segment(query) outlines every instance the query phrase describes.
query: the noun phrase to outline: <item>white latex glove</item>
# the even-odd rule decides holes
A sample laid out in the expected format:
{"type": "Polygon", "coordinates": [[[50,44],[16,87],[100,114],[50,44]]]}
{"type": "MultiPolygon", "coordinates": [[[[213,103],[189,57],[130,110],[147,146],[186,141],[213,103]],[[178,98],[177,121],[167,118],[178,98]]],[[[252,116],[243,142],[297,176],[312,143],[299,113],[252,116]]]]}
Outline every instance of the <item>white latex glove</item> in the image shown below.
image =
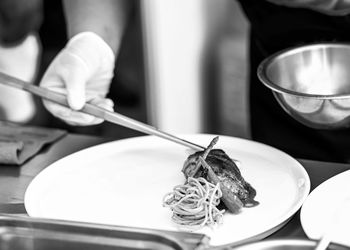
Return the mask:
{"type": "MultiPolygon", "coordinates": [[[[18,78],[32,84],[36,76],[37,68],[41,51],[41,47],[39,39],[36,34],[30,34],[24,41],[14,46],[8,47],[0,46],[0,71],[18,78]]],[[[24,123],[29,121],[34,116],[36,109],[32,95],[27,92],[0,84],[0,119],[15,122],[24,123]]]]}
{"type": "Polygon", "coordinates": [[[106,98],[113,75],[115,57],[112,50],[104,40],[96,34],[91,32],[84,32],[78,34],[70,39],[65,48],[60,51],[60,52],[52,62],[45,73],[40,84],[43,87],[66,95],[68,103],[72,109],[66,108],[60,105],[44,100],[44,106],[55,116],[63,120],[68,124],[84,126],[98,124],[104,120],[78,112],[84,105],[87,102],[94,104],[109,110],[113,112],[113,104],[112,100],[106,98]]]}

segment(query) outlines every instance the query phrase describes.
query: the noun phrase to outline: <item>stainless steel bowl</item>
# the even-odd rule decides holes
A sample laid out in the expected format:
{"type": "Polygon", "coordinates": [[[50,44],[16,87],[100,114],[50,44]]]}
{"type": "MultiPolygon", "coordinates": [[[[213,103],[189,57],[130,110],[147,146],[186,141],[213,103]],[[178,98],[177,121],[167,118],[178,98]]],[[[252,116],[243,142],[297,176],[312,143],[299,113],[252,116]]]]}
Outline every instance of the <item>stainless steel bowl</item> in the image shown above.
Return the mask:
{"type": "MultiPolygon", "coordinates": [[[[222,249],[223,250],[314,250],[317,244],[317,242],[313,240],[301,239],[273,239],[269,240],[257,241],[255,242],[242,244],[232,248],[222,249]]],[[[350,248],[341,245],[335,244],[330,244],[327,248],[327,250],[349,250],[350,248]]]]}
{"type": "Polygon", "coordinates": [[[281,51],[267,58],[259,65],[257,74],[262,83],[272,90],[274,95],[285,111],[298,121],[312,128],[332,129],[350,127],[350,44],[330,43],[323,43],[301,46],[281,51]]]}

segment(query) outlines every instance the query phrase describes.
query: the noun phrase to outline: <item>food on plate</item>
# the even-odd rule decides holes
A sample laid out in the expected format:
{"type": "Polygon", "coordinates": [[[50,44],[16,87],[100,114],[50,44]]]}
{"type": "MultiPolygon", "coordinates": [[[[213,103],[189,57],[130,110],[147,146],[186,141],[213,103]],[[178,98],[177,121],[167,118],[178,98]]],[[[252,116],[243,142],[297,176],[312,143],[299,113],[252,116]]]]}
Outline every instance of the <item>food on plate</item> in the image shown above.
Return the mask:
{"type": "Polygon", "coordinates": [[[242,207],[252,207],[260,204],[255,199],[256,191],[243,177],[236,163],[221,149],[212,149],[219,139],[216,136],[205,150],[196,152],[188,157],[185,162],[182,171],[186,178],[185,184],[174,187],[173,191],[165,195],[163,202],[164,207],[170,207],[173,212],[172,220],[179,225],[192,229],[197,229],[207,225],[212,226],[221,223],[225,209],[218,209],[222,203],[230,212],[236,214],[240,212],[242,207]]]}
{"type": "Polygon", "coordinates": [[[220,180],[210,166],[204,159],[204,158],[200,156],[199,158],[201,162],[203,167],[208,171],[208,175],[207,173],[208,178],[213,184],[218,185],[219,185],[221,191],[223,195],[222,195],[221,199],[229,211],[233,213],[238,213],[241,209],[243,205],[243,203],[239,200],[237,196],[232,193],[226,186],[220,184],[220,180]]]}
{"type": "Polygon", "coordinates": [[[182,185],[178,185],[174,187],[173,191],[164,196],[163,205],[172,209],[173,213],[172,220],[182,227],[194,230],[202,227],[205,225],[214,226],[222,223],[223,214],[226,210],[219,210],[217,207],[220,202],[220,200],[222,193],[218,184],[216,185],[212,184],[202,177],[196,178],[189,177],[186,183],[182,185]]]}
{"type": "Polygon", "coordinates": [[[215,137],[208,147],[203,151],[199,151],[189,156],[185,162],[182,171],[186,178],[191,177],[197,178],[202,177],[213,183],[220,183],[220,187],[223,192],[222,200],[231,213],[239,213],[242,207],[252,207],[257,205],[260,203],[254,199],[256,195],[256,191],[243,177],[234,160],[233,160],[221,149],[212,149],[215,144],[218,140],[218,137],[215,137]]]}

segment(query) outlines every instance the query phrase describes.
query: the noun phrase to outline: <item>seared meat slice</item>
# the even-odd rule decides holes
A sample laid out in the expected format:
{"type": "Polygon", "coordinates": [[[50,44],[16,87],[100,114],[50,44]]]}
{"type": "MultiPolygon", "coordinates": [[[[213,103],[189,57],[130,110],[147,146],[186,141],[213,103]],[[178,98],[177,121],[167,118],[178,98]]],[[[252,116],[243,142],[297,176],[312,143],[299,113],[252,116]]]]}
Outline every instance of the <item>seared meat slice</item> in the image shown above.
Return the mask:
{"type": "Polygon", "coordinates": [[[184,164],[182,171],[186,177],[202,177],[210,181],[210,176],[208,176],[208,169],[201,167],[198,168],[199,157],[207,154],[205,161],[211,168],[219,179],[221,185],[225,186],[225,189],[231,192],[230,196],[237,196],[241,202],[244,207],[250,207],[255,206],[260,203],[254,200],[256,194],[256,190],[246,181],[244,179],[239,169],[235,163],[223,150],[219,149],[213,149],[208,152],[204,151],[200,151],[193,154],[188,157],[184,164]]]}

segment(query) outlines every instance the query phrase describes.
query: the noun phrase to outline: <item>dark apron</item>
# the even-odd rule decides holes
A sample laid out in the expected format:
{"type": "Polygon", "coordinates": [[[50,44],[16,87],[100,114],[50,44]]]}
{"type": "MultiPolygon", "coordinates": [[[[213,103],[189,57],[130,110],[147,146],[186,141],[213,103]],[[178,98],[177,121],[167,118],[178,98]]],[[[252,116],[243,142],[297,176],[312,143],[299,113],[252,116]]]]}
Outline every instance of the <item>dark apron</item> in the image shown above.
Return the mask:
{"type": "Polygon", "coordinates": [[[270,3],[264,0],[238,0],[251,24],[250,37],[250,91],[249,95],[252,139],[280,149],[297,158],[310,159],[337,162],[350,162],[350,129],[330,130],[324,130],[308,128],[291,118],[279,105],[269,89],[262,84],[257,77],[257,68],[260,62],[271,54],[286,48],[304,44],[329,41],[350,42],[350,16],[330,16],[306,9],[284,7],[270,3]]]}

